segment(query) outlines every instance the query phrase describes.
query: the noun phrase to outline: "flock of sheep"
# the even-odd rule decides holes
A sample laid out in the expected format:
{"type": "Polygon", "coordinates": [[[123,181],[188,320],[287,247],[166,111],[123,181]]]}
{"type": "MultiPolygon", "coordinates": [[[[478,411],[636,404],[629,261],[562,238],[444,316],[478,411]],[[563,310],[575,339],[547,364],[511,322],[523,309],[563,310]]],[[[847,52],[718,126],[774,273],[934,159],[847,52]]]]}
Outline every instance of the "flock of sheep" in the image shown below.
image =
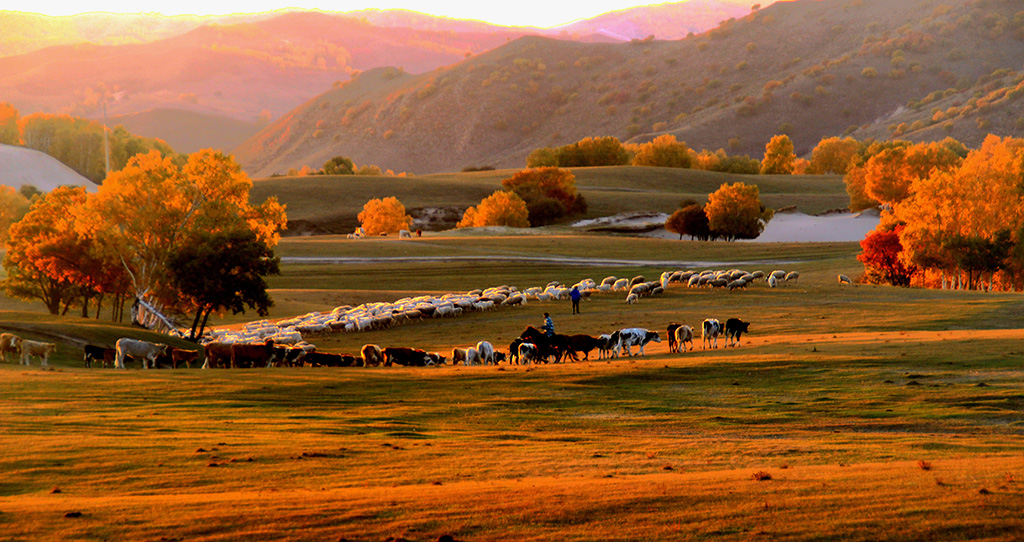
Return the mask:
{"type": "Polygon", "coordinates": [[[427,295],[400,299],[396,301],[367,303],[356,306],[340,306],[328,312],[312,312],[304,315],[273,322],[266,320],[248,323],[238,330],[216,329],[210,331],[203,342],[234,343],[261,343],[272,340],[275,344],[296,347],[308,351],[314,351],[316,346],[306,341],[305,337],[337,333],[382,329],[426,318],[453,317],[469,312],[493,310],[502,307],[521,307],[532,301],[537,302],[568,300],[573,287],[578,289],[583,297],[601,293],[626,292],[626,303],[636,303],[640,298],[660,295],[673,283],[684,283],[693,288],[726,288],[730,290],[744,288],[761,278],[770,289],[799,278],[799,272],[775,270],[767,274],[761,271],[748,272],[740,269],[724,270],[686,271],[680,270],[662,272],[658,281],[647,281],[642,275],[630,278],[606,277],[599,283],[589,277],[569,286],[559,281],[520,290],[514,286],[505,285],[459,293],[451,293],[435,296],[427,295]]]}

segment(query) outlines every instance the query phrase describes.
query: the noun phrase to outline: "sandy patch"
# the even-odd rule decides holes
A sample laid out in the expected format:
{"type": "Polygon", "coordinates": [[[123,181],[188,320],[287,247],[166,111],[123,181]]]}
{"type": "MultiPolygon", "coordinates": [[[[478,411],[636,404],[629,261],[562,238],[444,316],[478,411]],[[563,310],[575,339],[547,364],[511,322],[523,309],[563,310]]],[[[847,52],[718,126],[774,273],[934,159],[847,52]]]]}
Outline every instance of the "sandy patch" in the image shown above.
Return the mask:
{"type": "MultiPolygon", "coordinates": [[[[876,211],[866,211],[862,213],[838,213],[819,216],[814,216],[796,212],[779,213],[768,223],[763,233],[756,239],[746,242],[855,242],[861,240],[878,225],[880,219],[876,211]]],[[[641,212],[637,213],[627,213],[576,222],[572,227],[588,231],[601,231],[634,234],[667,239],[678,239],[679,236],[664,229],[664,223],[668,215],[661,213],[641,212]]]]}
{"type": "Polygon", "coordinates": [[[0,145],[0,184],[18,189],[23,185],[32,185],[44,192],[48,192],[59,186],[85,186],[89,192],[97,192],[98,186],[47,154],[35,150],[22,147],[6,145],[0,145]]]}

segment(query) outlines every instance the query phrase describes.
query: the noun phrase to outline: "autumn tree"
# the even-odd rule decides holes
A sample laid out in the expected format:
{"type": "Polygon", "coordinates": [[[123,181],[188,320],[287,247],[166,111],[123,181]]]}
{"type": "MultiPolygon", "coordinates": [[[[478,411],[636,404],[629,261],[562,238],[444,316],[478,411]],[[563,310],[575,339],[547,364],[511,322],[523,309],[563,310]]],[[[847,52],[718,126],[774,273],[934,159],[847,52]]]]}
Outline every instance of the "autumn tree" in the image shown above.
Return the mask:
{"type": "Polygon", "coordinates": [[[30,204],[28,199],[19,191],[17,191],[10,187],[0,185],[0,246],[5,245],[9,237],[9,229],[12,224],[20,220],[28,212],[30,204]]]}
{"type": "Polygon", "coordinates": [[[531,168],[544,167],[588,167],[626,165],[630,162],[629,154],[620,140],[611,136],[603,137],[588,137],[574,143],[558,147],[537,149],[530,154],[527,159],[527,167],[531,168]]]}
{"type": "Polygon", "coordinates": [[[324,163],[322,170],[325,175],[350,175],[354,174],[354,164],[352,160],[343,156],[336,156],[324,163]]]}
{"type": "Polygon", "coordinates": [[[832,137],[822,139],[813,150],[811,159],[807,170],[807,174],[833,174],[846,175],[851,168],[856,167],[858,160],[858,153],[862,145],[858,140],[848,137],[844,138],[832,137]]]}
{"type": "Polygon", "coordinates": [[[779,174],[788,175],[793,173],[796,157],[794,153],[794,146],[788,135],[775,135],[766,145],[765,150],[765,155],[761,163],[760,174],[779,174]]]}
{"type": "Polygon", "coordinates": [[[76,233],[77,208],[84,204],[86,194],[83,188],[65,188],[61,187],[36,200],[22,219],[11,225],[3,265],[8,275],[3,284],[6,294],[16,298],[41,300],[51,314],[62,314],[67,312],[68,308],[82,297],[82,289],[79,285],[85,272],[79,262],[88,257],[89,243],[81,236],[76,233]]]}
{"type": "MultiPolygon", "coordinates": [[[[19,119],[18,126],[25,146],[50,155],[93,182],[101,183],[106,175],[106,168],[103,149],[103,125],[95,121],[67,115],[54,115],[42,113],[35,113],[19,119]]],[[[109,134],[111,157],[111,169],[120,170],[132,156],[156,150],[165,156],[176,156],[171,147],[161,140],[144,138],[132,135],[122,126],[116,126],[109,134]]]]}
{"type": "Polygon", "coordinates": [[[279,259],[265,242],[261,241],[252,230],[244,229],[197,237],[191,244],[177,246],[168,263],[172,285],[183,297],[194,314],[188,339],[194,340],[201,336],[211,313],[216,310],[229,310],[234,314],[244,313],[246,308],[255,309],[260,318],[266,316],[272,304],[264,277],[268,275],[280,274],[279,259]]]}
{"type": "Polygon", "coordinates": [[[634,166],[670,167],[677,168],[689,168],[694,164],[689,149],[684,142],[677,141],[674,135],[668,134],[663,134],[646,143],[640,144],[632,162],[634,166]]]}
{"type": "Polygon", "coordinates": [[[748,185],[741,182],[730,184],[724,184],[715,192],[709,195],[704,211],[707,215],[711,231],[729,241],[737,239],[752,239],[759,236],[773,216],[775,211],[765,208],[761,203],[759,197],[759,188],[755,185],[748,185]]]}
{"type": "Polygon", "coordinates": [[[501,226],[523,228],[529,227],[528,210],[525,201],[512,191],[498,190],[488,197],[484,198],[477,207],[469,207],[456,227],[461,228],[468,227],[501,226]]]}
{"type": "Polygon", "coordinates": [[[760,161],[753,159],[746,155],[728,155],[724,149],[718,149],[715,153],[705,149],[698,153],[694,162],[694,168],[711,171],[740,174],[758,174],[760,170],[760,161]]]}
{"type": "Polygon", "coordinates": [[[550,223],[558,218],[568,215],[585,213],[587,208],[584,197],[577,192],[574,176],[570,170],[550,167],[523,170],[502,181],[503,187],[517,194],[527,204],[530,224],[536,226],[550,223]]]}
{"type": "MultiPolygon", "coordinates": [[[[938,270],[945,275],[950,273],[957,284],[961,284],[963,274],[970,271],[963,267],[969,261],[963,253],[977,251],[968,245],[981,242],[1001,245],[999,237],[1004,230],[1017,235],[1024,227],[1024,193],[1021,188],[1024,177],[1024,140],[989,136],[979,149],[970,152],[960,165],[951,169],[933,168],[928,176],[913,183],[911,195],[893,208],[894,219],[907,225],[901,232],[904,262],[938,270]]],[[[1012,242],[1018,244],[1023,240],[1015,237],[1012,242]]],[[[1011,247],[1008,253],[1013,254],[1016,250],[1011,247]]]]}
{"type": "Polygon", "coordinates": [[[850,210],[854,212],[862,211],[866,209],[878,207],[881,203],[869,195],[866,186],[866,169],[863,167],[852,167],[844,177],[845,188],[850,200],[850,210]]]}
{"type": "Polygon", "coordinates": [[[896,286],[909,286],[912,279],[917,272],[916,266],[908,266],[900,259],[903,247],[899,237],[903,226],[899,226],[892,230],[872,231],[860,243],[863,252],[856,257],[865,265],[865,274],[868,281],[874,283],[888,284],[896,286]]]}
{"type": "MultiPolygon", "coordinates": [[[[133,297],[143,299],[157,307],[181,308],[182,298],[170,282],[168,265],[171,257],[183,246],[194,244],[210,235],[248,230],[269,247],[275,246],[286,223],[284,208],[273,197],[259,204],[251,204],[248,196],[253,183],[231,156],[210,149],[191,154],[184,165],[180,167],[157,151],[133,157],[121,171],[111,173],[95,195],[89,198],[86,208],[89,219],[83,222],[81,230],[93,236],[104,250],[111,252],[129,276],[133,297]]],[[[133,318],[141,323],[143,315],[134,313],[133,318]]]]}
{"type": "Polygon", "coordinates": [[[666,220],[665,227],[666,230],[678,234],[681,240],[684,235],[688,235],[693,239],[705,241],[713,238],[714,236],[710,228],[709,220],[702,205],[691,203],[677,210],[666,220]]]}
{"type": "Polygon", "coordinates": [[[20,140],[20,132],[18,127],[19,111],[10,104],[5,102],[0,102],[0,144],[13,145],[17,145],[20,140]]]}
{"type": "Polygon", "coordinates": [[[382,199],[376,198],[369,200],[364,206],[362,211],[356,216],[368,235],[395,233],[403,229],[409,229],[412,219],[406,212],[404,205],[395,197],[387,197],[382,199]]]}

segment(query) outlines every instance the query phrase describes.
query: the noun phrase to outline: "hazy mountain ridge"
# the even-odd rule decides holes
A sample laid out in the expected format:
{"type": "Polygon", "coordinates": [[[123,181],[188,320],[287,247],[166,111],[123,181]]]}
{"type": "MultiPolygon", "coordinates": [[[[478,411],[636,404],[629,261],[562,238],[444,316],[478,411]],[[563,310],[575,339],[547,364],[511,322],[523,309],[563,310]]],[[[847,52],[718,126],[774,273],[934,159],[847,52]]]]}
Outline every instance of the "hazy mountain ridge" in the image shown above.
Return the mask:
{"type": "Polygon", "coordinates": [[[260,176],[306,165],[317,167],[331,156],[341,154],[398,171],[421,173],[456,170],[469,165],[489,164],[499,167],[520,167],[531,150],[604,134],[641,141],[670,132],[691,146],[759,156],[770,136],[786,131],[795,141],[798,153],[807,153],[821,138],[851,132],[886,120],[909,102],[951,87],[969,88],[973,82],[999,68],[1018,69],[1024,44],[1015,34],[1016,3],[1006,0],[981,0],[947,7],[928,0],[802,0],[774,4],[700,35],[679,41],[641,40],[626,44],[583,44],[529,36],[452,66],[394,82],[375,92],[370,83],[330,91],[299,108],[236,151],[250,173],[260,176]]]}

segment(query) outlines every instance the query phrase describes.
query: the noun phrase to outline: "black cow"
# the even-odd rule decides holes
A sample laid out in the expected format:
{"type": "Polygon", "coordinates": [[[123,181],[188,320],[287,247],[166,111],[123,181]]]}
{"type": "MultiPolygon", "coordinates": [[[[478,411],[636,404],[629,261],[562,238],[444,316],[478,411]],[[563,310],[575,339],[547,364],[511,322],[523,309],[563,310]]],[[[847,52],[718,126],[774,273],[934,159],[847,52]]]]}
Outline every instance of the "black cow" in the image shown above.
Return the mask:
{"type": "Polygon", "coordinates": [[[726,346],[739,346],[740,338],[744,332],[749,332],[749,322],[744,322],[736,318],[730,318],[725,322],[724,331],[727,342],[726,346]],[[734,338],[735,343],[731,342],[734,338]]]}
{"type": "Polygon", "coordinates": [[[387,347],[382,350],[386,360],[385,365],[388,366],[395,364],[406,366],[425,366],[433,360],[422,350],[403,347],[387,347]]]}
{"type": "Polygon", "coordinates": [[[84,348],[84,362],[86,367],[91,367],[92,362],[96,361],[102,363],[103,368],[107,367],[108,363],[112,366],[116,358],[116,351],[115,349],[86,344],[84,348]]]}

